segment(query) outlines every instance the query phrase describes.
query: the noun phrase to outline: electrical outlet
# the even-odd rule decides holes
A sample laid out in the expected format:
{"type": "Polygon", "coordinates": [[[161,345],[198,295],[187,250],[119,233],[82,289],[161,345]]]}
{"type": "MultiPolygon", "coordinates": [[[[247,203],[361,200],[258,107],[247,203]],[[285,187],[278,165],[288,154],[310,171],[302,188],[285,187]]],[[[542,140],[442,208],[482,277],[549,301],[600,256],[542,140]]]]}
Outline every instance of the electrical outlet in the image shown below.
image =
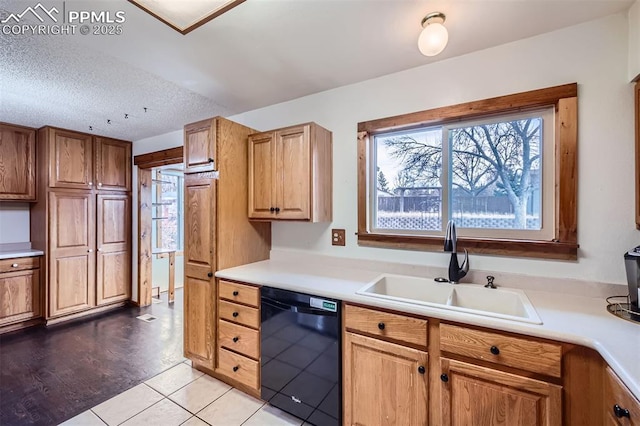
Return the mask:
{"type": "Polygon", "coordinates": [[[331,234],[332,241],[332,245],[337,246],[345,246],[345,230],[343,229],[332,229],[331,234]]]}

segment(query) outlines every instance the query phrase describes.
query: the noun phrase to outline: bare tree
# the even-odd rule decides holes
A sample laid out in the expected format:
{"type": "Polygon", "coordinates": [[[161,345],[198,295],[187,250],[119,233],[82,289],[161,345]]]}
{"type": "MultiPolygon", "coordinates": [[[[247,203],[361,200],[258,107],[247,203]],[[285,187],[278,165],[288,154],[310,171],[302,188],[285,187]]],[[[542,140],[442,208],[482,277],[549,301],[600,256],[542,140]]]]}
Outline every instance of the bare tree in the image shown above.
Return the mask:
{"type": "MultiPolygon", "coordinates": [[[[532,170],[540,168],[541,119],[536,118],[518,120],[466,127],[452,128],[448,132],[452,148],[452,169],[452,186],[476,197],[495,184],[497,195],[507,196],[514,210],[516,228],[526,228],[527,203],[531,194],[539,185],[538,180],[532,180],[532,170]]],[[[383,140],[391,156],[401,161],[404,180],[408,177],[414,177],[413,186],[425,186],[425,182],[438,179],[442,171],[442,143],[434,144],[418,140],[408,134],[383,140]]]]}

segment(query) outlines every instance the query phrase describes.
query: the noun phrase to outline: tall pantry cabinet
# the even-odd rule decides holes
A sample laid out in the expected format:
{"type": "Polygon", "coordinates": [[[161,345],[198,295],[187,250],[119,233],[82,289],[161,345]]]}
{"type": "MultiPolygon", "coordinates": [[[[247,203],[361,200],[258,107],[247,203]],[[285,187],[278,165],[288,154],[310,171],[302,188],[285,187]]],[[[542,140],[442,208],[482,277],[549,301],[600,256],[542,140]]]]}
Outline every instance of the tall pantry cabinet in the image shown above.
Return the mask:
{"type": "Polygon", "coordinates": [[[225,375],[218,370],[217,353],[217,303],[218,291],[214,275],[217,270],[268,259],[271,242],[271,232],[270,223],[250,223],[247,217],[247,138],[254,130],[220,117],[210,119],[187,125],[184,130],[185,188],[184,194],[185,228],[184,256],[185,260],[184,300],[184,355],[193,361],[194,366],[216,376],[225,375]]]}
{"type": "Polygon", "coordinates": [[[49,127],[39,129],[37,142],[38,202],[31,209],[31,234],[32,246],[45,252],[44,273],[45,307],[44,314],[49,323],[70,316],[75,316],[123,303],[130,298],[131,276],[131,143],[49,127]]]}

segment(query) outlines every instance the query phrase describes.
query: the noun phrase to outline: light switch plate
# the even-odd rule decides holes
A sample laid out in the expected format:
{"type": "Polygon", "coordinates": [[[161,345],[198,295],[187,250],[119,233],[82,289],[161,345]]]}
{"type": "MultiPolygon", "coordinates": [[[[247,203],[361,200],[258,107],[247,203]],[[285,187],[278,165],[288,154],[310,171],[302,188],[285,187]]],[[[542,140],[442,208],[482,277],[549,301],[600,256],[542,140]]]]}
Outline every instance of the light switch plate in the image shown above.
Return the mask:
{"type": "Polygon", "coordinates": [[[345,230],[343,229],[332,229],[331,232],[332,245],[337,246],[345,246],[345,230]]]}

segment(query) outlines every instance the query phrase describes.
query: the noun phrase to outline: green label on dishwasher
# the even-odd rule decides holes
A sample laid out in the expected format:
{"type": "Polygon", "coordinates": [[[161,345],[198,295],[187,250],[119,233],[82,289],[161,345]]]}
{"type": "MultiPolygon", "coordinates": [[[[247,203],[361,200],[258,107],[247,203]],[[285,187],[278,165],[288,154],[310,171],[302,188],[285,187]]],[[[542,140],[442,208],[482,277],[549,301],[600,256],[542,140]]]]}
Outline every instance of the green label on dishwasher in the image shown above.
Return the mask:
{"type": "Polygon", "coordinates": [[[333,301],[330,301],[311,297],[310,300],[310,306],[316,308],[333,312],[337,312],[337,303],[333,301]]]}

